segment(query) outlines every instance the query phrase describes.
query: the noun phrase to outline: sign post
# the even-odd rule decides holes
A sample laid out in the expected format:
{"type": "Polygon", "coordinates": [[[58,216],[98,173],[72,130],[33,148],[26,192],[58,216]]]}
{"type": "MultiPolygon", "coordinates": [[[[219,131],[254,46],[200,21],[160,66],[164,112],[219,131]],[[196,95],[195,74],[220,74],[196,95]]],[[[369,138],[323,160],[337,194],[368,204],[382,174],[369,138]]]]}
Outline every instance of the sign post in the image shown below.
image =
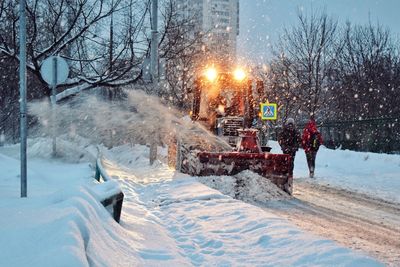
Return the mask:
{"type": "Polygon", "coordinates": [[[25,0],[20,0],[19,9],[20,30],[19,33],[20,40],[19,41],[20,52],[19,71],[19,78],[20,100],[20,151],[21,173],[21,197],[27,197],[27,132],[26,104],[26,37],[26,15],[25,10],[26,4],[25,0]]]}
{"type": "Polygon", "coordinates": [[[51,95],[50,97],[52,109],[51,119],[52,121],[52,154],[54,158],[57,154],[56,145],[56,134],[57,136],[56,121],[57,118],[56,113],[56,89],[57,85],[63,83],[68,77],[69,72],[69,68],[67,63],[62,57],[56,56],[52,56],[43,61],[40,71],[42,78],[50,85],[51,89],[51,95]]]}
{"type": "Polygon", "coordinates": [[[57,57],[53,57],[52,59],[53,71],[53,77],[51,87],[51,100],[52,112],[51,116],[52,120],[52,151],[53,157],[55,157],[57,153],[56,152],[56,132],[57,134],[56,125],[56,96],[57,76],[57,57]]]}

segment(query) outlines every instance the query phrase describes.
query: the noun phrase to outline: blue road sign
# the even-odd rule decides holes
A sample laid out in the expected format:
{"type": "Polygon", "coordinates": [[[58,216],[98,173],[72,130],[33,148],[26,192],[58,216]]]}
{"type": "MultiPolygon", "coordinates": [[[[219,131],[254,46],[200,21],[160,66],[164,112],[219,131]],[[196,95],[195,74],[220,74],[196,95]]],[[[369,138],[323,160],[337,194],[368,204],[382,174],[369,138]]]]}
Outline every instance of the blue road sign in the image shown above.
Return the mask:
{"type": "Polygon", "coordinates": [[[260,107],[261,113],[261,119],[264,120],[276,120],[277,118],[277,104],[275,103],[263,103],[265,104],[261,104],[261,109],[260,107]]]}

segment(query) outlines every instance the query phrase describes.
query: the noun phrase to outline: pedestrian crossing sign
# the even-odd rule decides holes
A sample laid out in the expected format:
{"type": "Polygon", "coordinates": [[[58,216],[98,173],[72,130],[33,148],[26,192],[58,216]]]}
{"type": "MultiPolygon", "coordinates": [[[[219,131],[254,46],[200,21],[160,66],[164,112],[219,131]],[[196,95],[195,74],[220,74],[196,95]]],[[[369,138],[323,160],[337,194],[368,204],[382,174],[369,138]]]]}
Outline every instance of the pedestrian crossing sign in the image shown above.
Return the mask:
{"type": "Polygon", "coordinates": [[[277,118],[277,104],[275,103],[262,103],[261,106],[260,111],[261,109],[261,119],[264,120],[276,120],[277,118]]]}

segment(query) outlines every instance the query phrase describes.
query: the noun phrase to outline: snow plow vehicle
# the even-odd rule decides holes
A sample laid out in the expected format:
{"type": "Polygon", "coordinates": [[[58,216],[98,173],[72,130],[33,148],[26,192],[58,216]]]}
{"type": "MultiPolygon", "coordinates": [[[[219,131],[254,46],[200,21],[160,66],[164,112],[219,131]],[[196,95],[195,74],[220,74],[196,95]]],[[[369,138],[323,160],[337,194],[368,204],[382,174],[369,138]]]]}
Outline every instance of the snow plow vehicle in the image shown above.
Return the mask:
{"type": "Polygon", "coordinates": [[[196,79],[193,94],[193,102],[191,114],[192,121],[200,123],[206,130],[202,131],[197,128],[190,137],[186,136],[181,136],[172,141],[169,147],[169,164],[184,173],[197,176],[224,175],[234,175],[244,170],[250,170],[270,180],[280,188],[291,195],[293,181],[291,169],[291,156],[283,154],[274,154],[269,152],[268,147],[260,145],[259,130],[251,128],[253,118],[259,116],[257,108],[261,101],[254,102],[255,97],[262,100],[263,90],[263,83],[249,78],[243,70],[238,69],[233,72],[218,72],[213,68],[209,68],[196,79]],[[203,133],[207,130],[213,134],[203,133]]]}

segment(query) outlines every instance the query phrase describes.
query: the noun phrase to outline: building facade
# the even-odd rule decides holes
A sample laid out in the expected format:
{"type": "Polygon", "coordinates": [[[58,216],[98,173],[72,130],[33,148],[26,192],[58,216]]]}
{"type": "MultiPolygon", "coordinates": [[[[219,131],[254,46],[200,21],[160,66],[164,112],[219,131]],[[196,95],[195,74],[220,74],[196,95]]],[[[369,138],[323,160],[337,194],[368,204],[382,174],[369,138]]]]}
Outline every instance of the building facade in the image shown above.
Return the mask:
{"type": "Polygon", "coordinates": [[[237,37],[239,33],[239,0],[177,0],[178,8],[183,16],[194,20],[192,32],[193,36],[197,36],[201,35],[205,44],[203,48],[202,48],[209,59],[218,64],[228,64],[234,62],[236,58],[237,37]]]}

